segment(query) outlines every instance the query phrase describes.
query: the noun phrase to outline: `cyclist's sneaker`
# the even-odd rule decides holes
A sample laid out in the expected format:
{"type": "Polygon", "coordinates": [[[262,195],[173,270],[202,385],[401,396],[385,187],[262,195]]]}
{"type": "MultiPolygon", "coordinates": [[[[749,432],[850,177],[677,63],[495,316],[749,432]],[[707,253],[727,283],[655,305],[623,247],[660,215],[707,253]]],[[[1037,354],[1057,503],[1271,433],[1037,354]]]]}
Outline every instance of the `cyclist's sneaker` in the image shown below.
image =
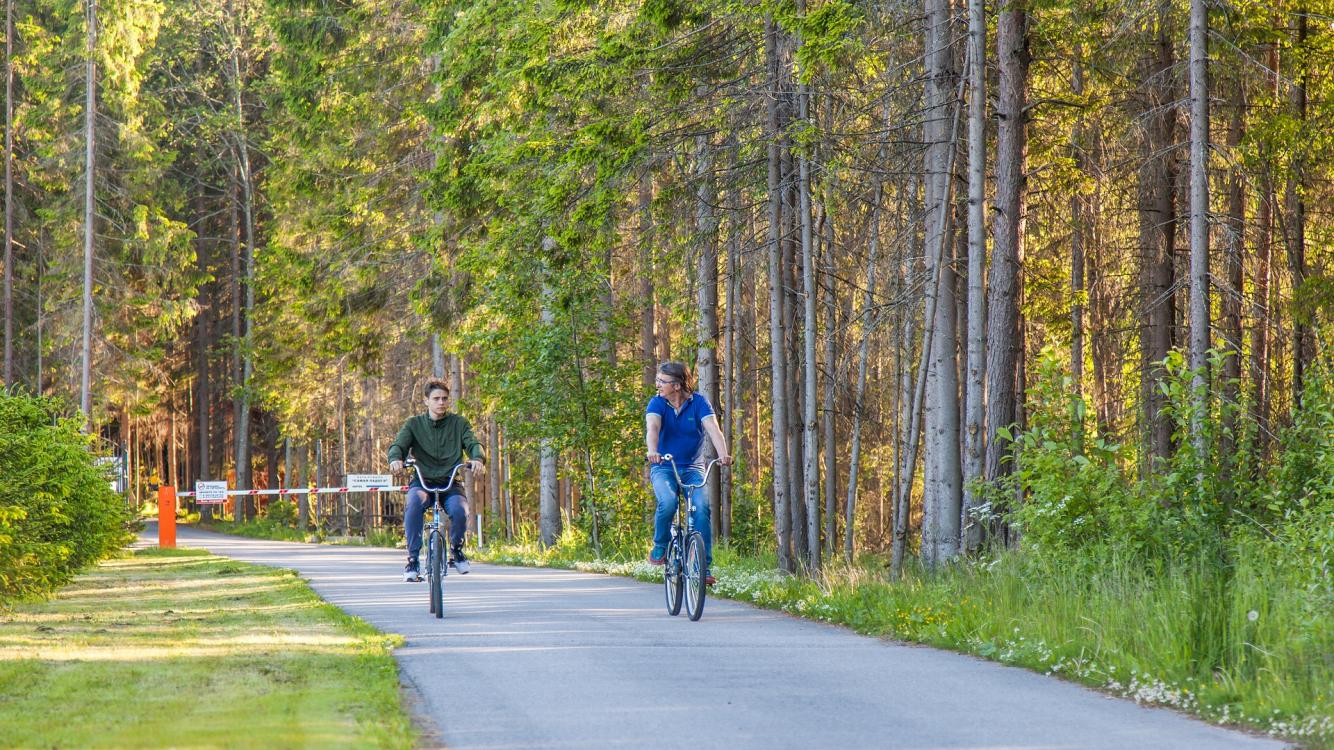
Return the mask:
{"type": "Polygon", "coordinates": [[[706,574],[704,577],[704,581],[707,586],[713,586],[716,582],[715,577],[711,574],[706,574]]]}
{"type": "Polygon", "coordinates": [[[468,560],[462,549],[455,549],[452,554],[450,564],[461,574],[467,574],[471,568],[468,560]]]}
{"type": "Polygon", "coordinates": [[[420,575],[418,562],[414,561],[409,561],[404,570],[404,582],[419,582],[423,580],[422,576],[420,575]]]}
{"type": "Polygon", "coordinates": [[[648,562],[653,565],[665,565],[665,551],[654,550],[649,554],[648,562]]]}

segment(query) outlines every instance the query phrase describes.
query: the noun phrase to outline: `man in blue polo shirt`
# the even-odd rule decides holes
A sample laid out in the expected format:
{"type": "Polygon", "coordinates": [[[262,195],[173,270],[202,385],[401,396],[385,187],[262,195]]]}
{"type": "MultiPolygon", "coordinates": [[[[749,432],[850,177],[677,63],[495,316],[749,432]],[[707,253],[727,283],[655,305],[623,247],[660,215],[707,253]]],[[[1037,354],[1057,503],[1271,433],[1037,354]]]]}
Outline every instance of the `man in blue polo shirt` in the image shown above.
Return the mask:
{"type": "MultiPolygon", "coordinates": [[[[662,455],[671,455],[685,484],[702,484],[704,464],[703,437],[708,434],[721,465],[731,465],[731,458],[713,410],[705,395],[692,391],[686,366],[679,362],[667,362],[658,367],[655,382],[657,392],[646,408],[646,438],[647,458],[651,465],[650,478],[657,502],[653,546],[649,561],[657,566],[663,564],[673,518],[677,511],[677,480],[670,465],[662,461],[662,455]]],[[[712,560],[710,512],[702,487],[689,489],[691,503],[695,508],[692,519],[695,528],[701,532],[706,546],[706,583],[712,585],[715,579],[707,570],[712,560]]]]}

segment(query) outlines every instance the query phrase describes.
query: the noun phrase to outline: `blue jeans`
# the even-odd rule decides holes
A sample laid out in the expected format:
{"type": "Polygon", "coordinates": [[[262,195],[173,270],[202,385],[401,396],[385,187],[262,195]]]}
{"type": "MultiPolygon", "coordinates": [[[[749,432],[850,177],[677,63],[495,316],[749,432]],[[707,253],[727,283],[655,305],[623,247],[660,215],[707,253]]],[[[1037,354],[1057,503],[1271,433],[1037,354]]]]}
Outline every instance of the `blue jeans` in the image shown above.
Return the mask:
{"type": "MultiPolygon", "coordinates": [[[[650,479],[657,502],[653,546],[653,556],[663,556],[670,541],[670,529],[677,511],[677,481],[670,464],[654,464],[650,470],[650,479]]],[[[687,488],[687,496],[694,509],[690,516],[695,530],[701,533],[706,547],[706,568],[712,564],[712,550],[710,512],[704,487],[687,488]]],[[[681,479],[688,484],[700,484],[703,478],[699,467],[680,468],[681,479]]]]}
{"type": "MultiPolygon", "coordinates": [[[[408,558],[410,562],[418,561],[421,546],[425,512],[431,507],[434,501],[431,495],[414,480],[408,489],[404,520],[406,539],[408,547],[408,558]]],[[[445,494],[442,498],[443,507],[450,521],[449,537],[451,549],[458,549],[462,547],[467,525],[467,517],[464,505],[464,496],[461,488],[445,494]]]]}

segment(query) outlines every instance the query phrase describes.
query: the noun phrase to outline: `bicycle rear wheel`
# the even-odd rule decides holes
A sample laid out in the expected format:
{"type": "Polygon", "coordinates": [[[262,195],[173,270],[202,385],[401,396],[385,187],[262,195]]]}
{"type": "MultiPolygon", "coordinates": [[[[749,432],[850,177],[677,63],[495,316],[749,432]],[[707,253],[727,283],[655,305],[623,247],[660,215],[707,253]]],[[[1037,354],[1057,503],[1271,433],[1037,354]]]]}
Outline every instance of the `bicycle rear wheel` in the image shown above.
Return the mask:
{"type": "Polygon", "coordinates": [[[430,557],[430,611],[438,619],[443,617],[443,580],[445,563],[443,550],[444,546],[443,539],[437,531],[431,534],[430,557]]]}
{"type": "Polygon", "coordinates": [[[682,553],[678,535],[674,537],[668,547],[664,568],[664,580],[667,610],[668,614],[674,616],[679,614],[682,603],[684,584],[682,573],[682,553]]]}
{"type": "Polygon", "coordinates": [[[698,621],[702,614],[706,596],[705,572],[706,564],[706,551],[704,541],[701,534],[696,530],[690,534],[687,540],[684,558],[684,566],[685,602],[688,616],[691,621],[698,621]]]}

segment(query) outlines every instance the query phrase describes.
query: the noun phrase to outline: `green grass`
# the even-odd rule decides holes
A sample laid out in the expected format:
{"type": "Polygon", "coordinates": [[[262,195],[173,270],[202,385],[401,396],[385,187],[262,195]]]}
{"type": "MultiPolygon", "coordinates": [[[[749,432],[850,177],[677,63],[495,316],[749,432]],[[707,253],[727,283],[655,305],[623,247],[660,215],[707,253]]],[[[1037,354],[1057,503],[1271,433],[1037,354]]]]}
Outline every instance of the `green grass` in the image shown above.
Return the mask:
{"type": "Polygon", "coordinates": [[[401,704],[397,668],[390,652],[402,639],[385,635],[319,599],[292,571],[242,564],[198,551],[153,549],[103,563],[45,602],[23,602],[0,614],[0,727],[5,727],[0,745],[11,747],[229,747],[409,748],[416,741],[415,730],[401,704]]]}

